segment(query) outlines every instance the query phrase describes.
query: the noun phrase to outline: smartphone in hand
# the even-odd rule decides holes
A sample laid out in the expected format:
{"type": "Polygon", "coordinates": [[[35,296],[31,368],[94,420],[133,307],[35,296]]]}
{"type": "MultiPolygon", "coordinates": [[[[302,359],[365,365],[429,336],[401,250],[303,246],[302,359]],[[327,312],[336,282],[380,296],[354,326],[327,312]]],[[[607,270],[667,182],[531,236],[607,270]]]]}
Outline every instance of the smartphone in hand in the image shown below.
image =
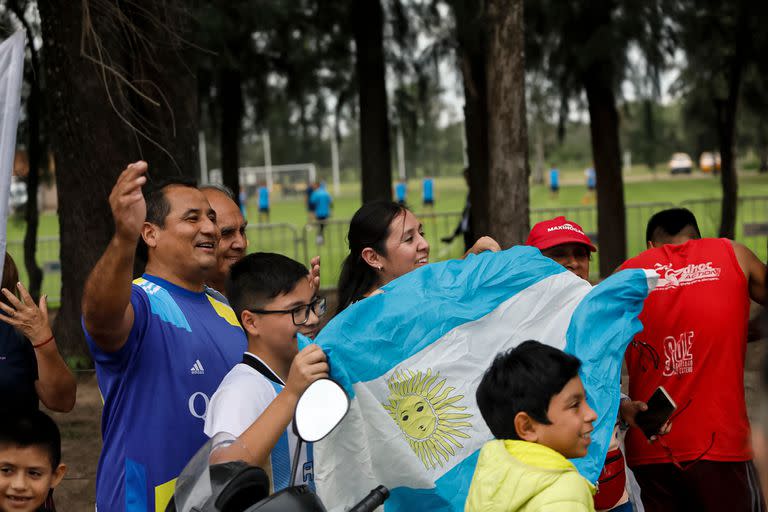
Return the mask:
{"type": "Polygon", "coordinates": [[[660,385],[647,402],[648,409],[645,411],[641,411],[636,414],[635,421],[648,439],[658,434],[661,429],[675,411],[677,407],[674,401],[665,389],[660,385]]]}

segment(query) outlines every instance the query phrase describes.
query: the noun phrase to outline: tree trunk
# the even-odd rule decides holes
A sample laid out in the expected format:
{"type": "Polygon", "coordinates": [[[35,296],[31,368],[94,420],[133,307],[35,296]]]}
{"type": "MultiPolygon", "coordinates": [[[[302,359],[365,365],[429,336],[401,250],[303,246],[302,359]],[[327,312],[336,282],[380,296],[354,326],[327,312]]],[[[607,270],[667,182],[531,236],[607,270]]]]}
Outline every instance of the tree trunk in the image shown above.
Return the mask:
{"type": "Polygon", "coordinates": [[[715,99],[718,139],[721,158],[721,183],[722,189],[721,212],[721,219],[718,236],[722,238],[734,239],[737,218],[738,196],[738,181],[736,171],[735,153],[734,149],[738,100],[742,80],[748,24],[747,22],[746,3],[741,3],[734,36],[736,40],[735,51],[729,62],[727,71],[728,89],[727,97],[723,99],[715,99]]]}
{"type": "Polygon", "coordinates": [[[220,71],[218,93],[221,121],[220,136],[221,164],[223,183],[233,191],[238,202],[240,185],[239,178],[240,156],[240,147],[243,111],[242,78],[240,71],[232,68],[225,68],[220,71]]]}
{"type": "Polygon", "coordinates": [[[27,33],[27,39],[30,52],[30,66],[27,71],[27,81],[30,88],[26,106],[28,132],[27,153],[28,151],[27,201],[25,208],[25,216],[26,226],[23,244],[24,250],[24,264],[29,280],[27,284],[31,296],[37,301],[40,295],[43,277],[43,273],[36,260],[37,240],[39,221],[38,197],[40,160],[45,153],[40,136],[40,113],[42,100],[40,86],[40,65],[38,52],[34,45],[35,34],[24,16],[23,10],[16,1],[8,2],[8,7],[14,14],[23,26],[27,33]]]}
{"type": "Polygon", "coordinates": [[[545,121],[539,118],[534,121],[535,129],[535,140],[534,144],[535,148],[535,165],[533,173],[533,183],[537,185],[544,185],[545,182],[544,177],[544,160],[545,154],[544,149],[544,135],[545,121]]]}
{"type": "Polygon", "coordinates": [[[59,346],[66,355],[87,356],[80,323],[80,307],[84,281],[109,241],[114,229],[107,198],[117,177],[127,164],[141,158],[148,161],[151,181],[169,175],[198,176],[196,92],[194,78],[182,58],[180,22],[186,22],[186,12],[178,0],[149,4],[136,10],[114,3],[100,3],[91,10],[90,1],[48,0],[39,4],[46,58],[45,70],[53,150],[55,158],[60,230],[60,255],[62,280],[61,307],[54,326],[59,346]]]}
{"type": "Polygon", "coordinates": [[[626,217],[622,175],[621,170],[621,153],[619,141],[619,121],[612,86],[613,71],[610,63],[603,61],[587,70],[583,78],[589,106],[591,143],[597,180],[599,267],[601,278],[610,275],[626,258],[626,217]]]}
{"type": "Polygon", "coordinates": [[[527,131],[525,97],[525,69],[524,46],[523,0],[489,0],[487,4],[488,20],[487,88],[488,123],[490,201],[489,206],[490,234],[503,248],[524,242],[529,232],[529,171],[527,155],[527,131]]]}
{"type": "Polygon", "coordinates": [[[471,206],[470,218],[471,222],[472,244],[479,236],[489,234],[489,179],[488,106],[487,99],[485,22],[477,3],[472,0],[454,0],[452,4],[456,25],[459,58],[463,81],[465,102],[464,109],[464,122],[467,154],[469,165],[469,194],[471,206]]]}
{"type": "Polygon", "coordinates": [[[355,29],[356,65],[359,98],[360,142],[362,177],[362,201],[367,202],[378,199],[391,199],[392,193],[390,135],[383,44],[383,10],[380,0],[352,0],[352,18],[355,29]]]}
{"type": "Polygon", "coordinates": [[[762,118],[758,120],[757,143],[757,150],[759,161],[759,173],[764,173],[768,172],[768,127],[766,121],[762,118]]]}
{"type": "Polygon", "coordinates": [[[722,189],[721,212],[721,220],[718,232],[718,237],[733,239],[735,238],[738,198],[738,182],[736,172],[734,147],[738,92],[740,84],[740,70],[729,78],[729,90],[728,97],[724,100],[715,100],[717,115],[717,125],[721,163],[721,183],[722,189]]]}
{"type": "Polygon", "coordinates": [[[644,128],[646,140],[645,145],[645,156],[646,164],[655,175],[656,155],[656,136],[655,123],[653,109],[653,102],[650,98],[643,101],[643,112],[644,128]]]}

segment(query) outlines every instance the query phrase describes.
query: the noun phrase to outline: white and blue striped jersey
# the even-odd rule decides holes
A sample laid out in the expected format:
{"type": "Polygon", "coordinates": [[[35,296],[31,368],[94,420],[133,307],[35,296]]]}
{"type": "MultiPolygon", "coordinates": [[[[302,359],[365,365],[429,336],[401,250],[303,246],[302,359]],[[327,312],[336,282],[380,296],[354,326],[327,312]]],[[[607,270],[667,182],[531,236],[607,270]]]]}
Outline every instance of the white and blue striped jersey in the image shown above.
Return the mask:
{"type": "MultiPolygon", "coordinates": [[[[205,422],[205,434],[210,437],[220,432],[226,432],[235,436],[239,436],[250,427],[282,390],[285,384],[259,357],[247,352],[244,356],[243,362],[238,364],[226,375],[211,399],[205,422]]],[[[269,476],[272,493],[290,486],[290,476],[295,449],[298,441],[291,422],[281,436],[271,453],[267,467],[263,468],[269,476]]],[[[306,443],[302,446],[297,474],[293,485],[307,485],[314,490],[314,470],[311,443],[306,443]]]]}

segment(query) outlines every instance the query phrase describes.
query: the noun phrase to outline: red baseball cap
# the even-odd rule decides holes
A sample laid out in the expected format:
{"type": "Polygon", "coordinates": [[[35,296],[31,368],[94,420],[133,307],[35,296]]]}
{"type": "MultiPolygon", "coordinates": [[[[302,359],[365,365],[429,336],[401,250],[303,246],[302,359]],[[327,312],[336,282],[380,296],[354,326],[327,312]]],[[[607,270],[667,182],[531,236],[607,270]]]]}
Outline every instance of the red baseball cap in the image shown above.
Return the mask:
{"type": "Polygon", "coordinates": [[[596,248],[580,226],[574,222],[568,220],[563,216],[540,222],[535,225],[530,232],[525,244],[543,250],[548,249],[555,246],[568,243],[579,243],[587,246],[591,252],[597,252],[596,248]]]}

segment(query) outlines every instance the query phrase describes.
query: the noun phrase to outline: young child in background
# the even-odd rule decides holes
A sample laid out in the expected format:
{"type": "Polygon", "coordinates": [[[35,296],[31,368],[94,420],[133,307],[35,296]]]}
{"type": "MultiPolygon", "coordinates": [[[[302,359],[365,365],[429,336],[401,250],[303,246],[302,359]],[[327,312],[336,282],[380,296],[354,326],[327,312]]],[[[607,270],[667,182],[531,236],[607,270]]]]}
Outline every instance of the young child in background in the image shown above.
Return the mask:
{"type": "Polygon", "coordinates": [[[53,420],[43,412],[36,410],[30,410],[21,412],[6,411],[0,424],[0,512],[51,512],[55,509],[47,506],[46,501],[52,504],[52,500],[47,500],[51,492],[61,481],[66,471],[66,466],[60,462],[61,456],[61,445],[59,429],[53,420]]]}
{"type": "Polygon", "coordinates": [[[585,390],[578,373],[581,364],[578,359],[557,349],[535,341],[526,341],[517,347],[499,355],[484,375],[476,393],[477,403],[483,418],[496,439],[483,445],[468,494],[464,512],[520,512],[547,511],[592,512],[594,488],[567,459],[585,456],[591,441],[591,434],[597,415],[587,404],[585,390]]]}

